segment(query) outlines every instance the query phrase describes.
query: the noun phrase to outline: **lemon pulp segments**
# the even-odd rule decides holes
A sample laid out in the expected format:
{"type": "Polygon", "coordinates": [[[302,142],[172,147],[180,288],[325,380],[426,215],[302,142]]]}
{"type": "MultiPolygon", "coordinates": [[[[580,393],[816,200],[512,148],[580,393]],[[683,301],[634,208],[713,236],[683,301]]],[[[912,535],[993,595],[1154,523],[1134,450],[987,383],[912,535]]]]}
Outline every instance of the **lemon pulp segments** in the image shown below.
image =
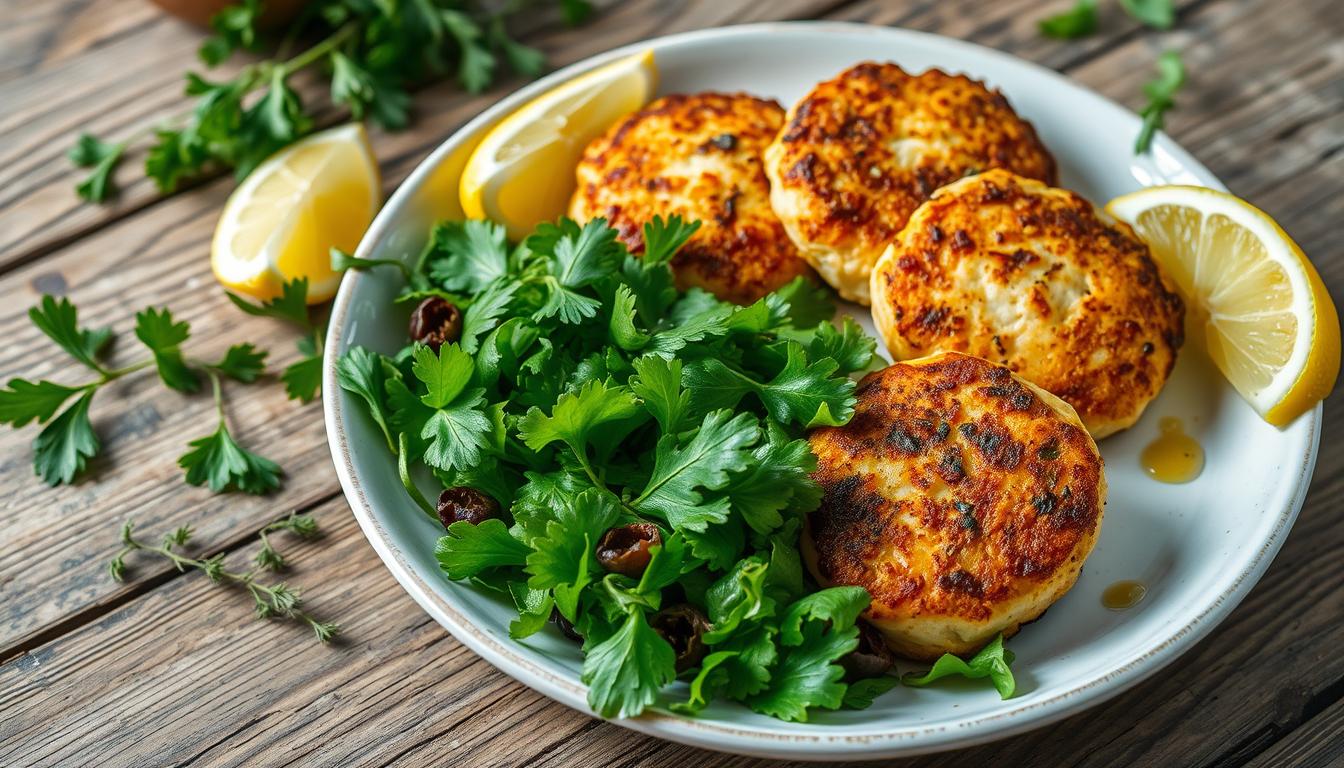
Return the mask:
{"type": "Polygon", "coordinates": [[[380,186],[377,169],[361,125],[353,124],[316,134],[274,155],[257,168],[230,197],[218,225],[212,247],[212,266],[218,280],[227,288],[262,300],[278,296],[284,281],[302,277],[309,278],[309,303],[324,301],[333,295],[341,277],[331,269],[329,251],[333,247],[353,252],[378,207],[380,186]]]}
{"type": "Polygon", "coordinates": [[[524,237],[538,223],[564,214],[574,189],[574,170],[585,147],[622,117],[639,109],[649,100],[656,86],[657,74],[652,52],[646,51],[595,69],[544,93],[505,118],[485,136],[469,158],[459,183],[462,210],[471,218],[487,218],[503,223],[513,239],[524,237]]]}
{"type": "Polygon", "coordinates": [[[1165,267],[1187,301],[1189,325],[1196,336],[1202,335],[1211,358],[1241,395],[1274,425],[1287,424],[1329,393],[1338,372],[1340,351],[1338,318],[1333,304],[1313,266],[1293,241],[1264,213],[1233,196],[1212,190],[1190,187],[1158,187],[1123,196],[1107,207],[1112,214],[1131,223],[1165,267]]]}

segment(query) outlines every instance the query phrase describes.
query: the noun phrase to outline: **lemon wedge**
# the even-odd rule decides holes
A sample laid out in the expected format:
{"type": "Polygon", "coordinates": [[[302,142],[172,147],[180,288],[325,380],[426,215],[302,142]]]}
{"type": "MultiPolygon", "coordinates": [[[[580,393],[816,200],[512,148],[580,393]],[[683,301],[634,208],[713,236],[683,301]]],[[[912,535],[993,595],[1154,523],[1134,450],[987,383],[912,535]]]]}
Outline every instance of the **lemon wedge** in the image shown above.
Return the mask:
{"type": "Polygon", "coordinates": [[[1282,427],[1328,396],[1337,378],[1341,356],[1339,320],[1335,306],[1315,268],[1294,241],[1265,213],[1231,194],[1200,187],[1159,186],[1118,197],[1106,206],[1107,213],[1130,224],[1172,276],[1187,303],[1188,326],[1196,335],[1202,333],[1211,358],[1242,397],[1268,422],[1282,427]]]}
{"type": "Polygon", "coordinates": [[[502,120],[485,136],[469,158],[461,176],[459,192],[462,207],[469,218],[494,220],[504,225],[510,237],[521,240],[540,222],[552,220],[566,211],[575,186],[575,168],[585,147],[622,117],[636,111],[649,101],[657,85],[658,75],[652,51],[646,51],[592,70],[539,96],[502,120]]]}
{"type": "Polygon", "coordinates": [[[354,251],[381,203],[381,184],[377,165],[363,127],[356,122],[314,134],[274,154],[257,167],[228,198],[212,241],[211,267],[217,279],[226,289],[264,301],[279,296],[284,282],[305,276],[309,280],[308,303],[315,304],[333,297],[341,277],[331,269],[330,248],[354,251]]]}

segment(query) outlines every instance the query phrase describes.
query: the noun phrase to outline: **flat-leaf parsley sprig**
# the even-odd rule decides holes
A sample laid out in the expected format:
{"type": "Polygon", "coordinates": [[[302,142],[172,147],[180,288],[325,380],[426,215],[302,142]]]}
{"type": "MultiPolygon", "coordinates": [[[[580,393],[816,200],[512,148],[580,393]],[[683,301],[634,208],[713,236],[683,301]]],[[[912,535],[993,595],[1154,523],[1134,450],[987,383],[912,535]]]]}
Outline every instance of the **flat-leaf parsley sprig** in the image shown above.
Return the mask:
{"type": "Polygon", "coordinates": [[[180,572],[189,569],[201,570],[215,584],[234,584],[246,590],[254,600],[254,614],[260,619],[281,618],[289,619],[308,625],[319,642],[328,643],[340,633],[340,627],[334,623],[320,621],[302,609],[300,591],[284,583],[266,584],[257,580],[263,571],[282,571],[286,566],[285,560],[273,546],[269,535],[281,531],[287,531],[304,538],[311,538],[319,534],[316,522],[310,515],[293,514],[264,526],[259,532],[261,547],[253,558],[254,566],[246,571],[230,571],[224,565],[224,552],[201,558],[190,557],[179,551],[190,543],[193,533],[189,526],[180,527],[165,535],[157,545],[135,538],[133,521],[127,519],[120,531],[122,547],[108,563],[108,573],[115,581],[122,581],[127,568],[125,558],[133,552],[145,552],[168,559],[180,572]]]}
{"type": "MultiPolygon", "coordinates": [[[[329,78],[328,98],[333,105],[347,109],[356,120],[367,116],[388,129],[401,129],[409,122],[410,87],[454,73],[461,87],[474,93],[489,87],[499,72],[501,59],[514,72],[530,77],[540,73],[545,65],[543,54],[514,40],[505,30],[505,16],[520,11],[527,0],[500,4],[474,0],[312,0],[289,25],[276,45],[273,57],[250,62],[230,78],[216,82],[191,71],[186,74],[185,94],[197,100],[192,110],[155,128],[142,127],[120,141],[107,141],[83,133],[67,156],[77,165],[92,169],[76,189],[89,202],[102,202],[116,193],[110,177],[130,146],[151,137],[143,169],[163,193],[173,192],[180,183],[216,168],[233,168],[240,180],[269,155],[302,137],[314,127],[316,111],[288,83],[300,71],[316,69],[329,78]],[[308,48],[290,56],[290,51],[301,38],[314,41],[308,48]]],[[[220,11],[211,19],[215,34],[203,43],[198,53],[206,66],[216,67],[238,50],[258,51],[272,41],[259,26],[264,2],[245,0],[220,11]]],[[[575,24],[588,14],[585,0],[562,0],[561,7],[565,19],[575,24]]]]}
{"type": "MultiPolygon", "coordinates": [[[[499,225],[478,221],[442,223],[411,271],[403,299],[417,303],[411,344],[393,356],[353,347],[337,362],[340,385],[363,403],[394,454],[411,498],[448,528],[436,552],[448,578],[474,580],[512,596],[520,612],[509,633],[519,639],[541,630],[552,616],[583,638],[590,704],[603,716],[634,717],[657,700],[664,686],[679,676],[691,681],[690,696],[675,707],[694,714],[715,697],[731,698],[774,717],[805,721],[814,710],[865,706],[897,678],[848,679],[838,661],[859,647],[857,618],[870,599],[861,587],[815,590],[804,575],[797,547],[803,516],[820,502],[820,489],[810,476],[817,463],[803,436],[808,427],[845,424],[854,412],[854,375],[875,365],[875,342],[849,318],[837,327],[828,291],[802,278],[746,307],[726,303],[699,289],[677,291],[668,263],[697,227],[674,217],[646,225],[642,258],[631,254],[604,221],[543,224],[525,241],[511,245],[499,225]],[[435,506],[411,481],[417,467],[428,469],[446,489],[435,506]]],[[[345,261],[353,269],[385,266],[345,261]]]]}
{"type": "Polygon", "coordinates": [[[280,376],[289,398],[308,403],[320,393],[323,362],[323,337],[324,323],[314,320],[313,313],[307,302],[308,281],[305,277],[289,280],[283,284],[280,296],[258,304],[226,291],[226,295],[234,305],[247,314],[282,320],[299,329],[304,335],[296,342],[301,358],[284,369],[280,376]]]}
{"type": "Polygon", "coordinates": [[[165,387],[187,394],[199,391],[204,377],[211,381],[219,424],[213,435],[191,442],[191,449],[179,461],[190,484],[207,484],[216,492],[234,488],[259,495],[279,487],[279,465],[240,447],[229,434],[226,423],[221,378],[247,383],[254,382],[264,371],[266,352],[249,343],[233,345],[218,362],[188,358],[180,348],[191,336],[188,323],[176,320],[168,309],[148,308],[136,314],[134,334],[152,357],[121,368],[108,368],[100,357],[114,337],[111,328],[90,329],[79,327],[77,309],[68,299],[45,295],[29,313],[30,320],[69,357],[75,368],[88,371],[94,377],[86,382],[70,385],[47,380],[11,379],[0,391],[0,422],[18,428],[32,422],[45,425],[33,442],[34,471],[51,486],[73,482],[102,447],[89,416],[93,396],[105,385],[139,371],[154,368],[165,387]]]}

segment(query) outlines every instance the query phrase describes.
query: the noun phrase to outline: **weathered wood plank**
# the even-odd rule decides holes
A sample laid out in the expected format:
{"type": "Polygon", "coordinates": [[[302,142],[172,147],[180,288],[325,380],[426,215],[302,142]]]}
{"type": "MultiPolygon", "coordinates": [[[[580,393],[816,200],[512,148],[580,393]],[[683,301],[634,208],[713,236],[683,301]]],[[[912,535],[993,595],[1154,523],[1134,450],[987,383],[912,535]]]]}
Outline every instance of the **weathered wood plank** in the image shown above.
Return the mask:
{"type": "Polygon", "coordinates": [[[1290,765],[1299,768],[1326,768],[1344,763],[1344,700],[1339,700],[1247,763],[1247,768],[1276,768],[1290,765]]]}
{"type": "MultiPolygon", "coordinates": [[[[156,382],[144,379],[116,385],[94,402],[94,421],[109,448],[89,481],[75,488],[46,489],[27,468],[34,429],[0,432],[0,536],[10,543],[0,554],[0,595],[0,658],[12,644],[76,612],[136,587],[110,585],[100,571],[102,554],[113,544],[117,520],[133,513],[159,525],[199,524],[203,534],[218,537],[249,528],[284,508],[307,504],[339,492],[328,457],[318,405],[295,407],[276,386],[239,393],[232,410],[241,440],[282,464],[291,475],[284,491],[270,499],[222,497],[182,485],[175,462],[189,440],[211,432],[209,396],[186,398],[163,392],[156,382]]],[[[89,325],[116,325],[128,338],[122,354],[133,354],[136,343],[129,333],[132,314],[148,304],[166,304],[194,326],[193,348],[203,357],[218,356],[229,344],[248,339],[276,352],[279,366],[294,358],[292,332],[276,324],[243,316],[229,306],[209,273],[208,244],[218,212],[232,186],[225,178],[124,219],[0,279],[0,327],[12,343],[0,351],[0,377],[40,378],[62,370],[50,347],[24,315],[42,292],[69,292],[89,325]]],[[[673,29],[720,23],[738,17],[757,18],[763,9],[693,4],[678,11],[645,1],[602,18],[578,32],[564,29],[539,41],[557,48],[556,60],[570,60],[650,34],[644,23],[673,29]],[[637,6],[657,14],[637,25],[627,15],[637,6]]],[[[416,133],[375,134],[389,190],[409,172],[430,147],[483,108],[484,98],[464,96],[445,83],[426,90],[420,98],[420,125],[416,133]]],[[[801,14],[830,5],[818,0],[792,0],[768,8],[769,13],[801,14]]]]}

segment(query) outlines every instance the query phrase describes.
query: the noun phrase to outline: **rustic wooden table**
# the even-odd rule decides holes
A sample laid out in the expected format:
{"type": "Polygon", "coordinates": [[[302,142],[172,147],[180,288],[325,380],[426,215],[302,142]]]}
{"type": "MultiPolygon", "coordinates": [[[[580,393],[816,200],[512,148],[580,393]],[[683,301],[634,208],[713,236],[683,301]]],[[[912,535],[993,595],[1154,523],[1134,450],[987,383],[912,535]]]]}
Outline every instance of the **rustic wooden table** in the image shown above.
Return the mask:
{"type": "MultiPolygon", "coordinates": [[[[100,393],[94,422],[108,447],[83,483],[51,489],[30,470],[31,429],[0,431],[0,766],[226,764],[756,765],[760,762],[710,753],[644,737],[560,706],[503,675],[458,643],[416,606],[385,570],[351,517],[329,461],[319,403],[296,406],[275,385],[249,389],[231,408],[235,433],[285,466],[286,486],[272,497],[219,496],[184,485],[174,459],[210,418],[210,396],[180,397],[143,378],[100,393]],[[137,559],[124,584],[112,582],[104,569],[125,517],[155,532],[190,522],[203,548],[239,565],[252,555],[260,526],[292,509],[310,511],[327,531],[323,539],[292,546],[292,581],[305,586],[311,610],[344,623],[345,640],[325,649],[296,624],[249,620],[247,598],[156,560],[137,559]]],[[[192,65],[199,33],[161,15],[143,0],[0,0],[0,338],[0,377],[60,375],[50,347],[24,315],[42,292],[70,295],[88,322],[128,331],[134,310],[165,303],[193,325],[193,348],[210,355],[243,338],[273,350],[273,364],[293,360],[292,333],[274,323],[242,315],[230,306],[209,274],[208,241],[232,180],[217,177],[165,198],[125,167],[121,197],[105,208],[81,204],[71,191],[78,177],[62,156],[80,129],[115,136],[182,108],[180,73],[192,65]]],[[[771,2],[635,0],[614,5],[580,30],[549,25],[529,37],[557,66],[635,40],[678,31],[765,19],[830,18],[903,26],[971,40],[1051,66],[1133,108],[1159,50],[1180,48],[1191,74],[1168,129],[1236,192],[1271,212],[1311,255],[1337,298],[1344,296],[1344,11],[1337,0],[1182,0],[1178,29],[1165,34],[1142,30],[1105,2],[1103,33],[1076,43],[1042,39],[1036,19],[1071,3],[1024,0],[778,0],[771,2]]],[[[1054,726],[978,749],[924,758],[919,765],[1262,766],[1338,764],[1344,749],[1344,527],[1336,519],[1344,492],[1343,398],[1331,400],[1312,492],[1291,537],[1260,585],[1213,635],[1155,678],[1113,701],[1054,726]]],[[[512,81],[476,98],[442,85],[420,92],[412,130],[373,136],[388,191],[447,134],[518,83],[512,81]]]]}

